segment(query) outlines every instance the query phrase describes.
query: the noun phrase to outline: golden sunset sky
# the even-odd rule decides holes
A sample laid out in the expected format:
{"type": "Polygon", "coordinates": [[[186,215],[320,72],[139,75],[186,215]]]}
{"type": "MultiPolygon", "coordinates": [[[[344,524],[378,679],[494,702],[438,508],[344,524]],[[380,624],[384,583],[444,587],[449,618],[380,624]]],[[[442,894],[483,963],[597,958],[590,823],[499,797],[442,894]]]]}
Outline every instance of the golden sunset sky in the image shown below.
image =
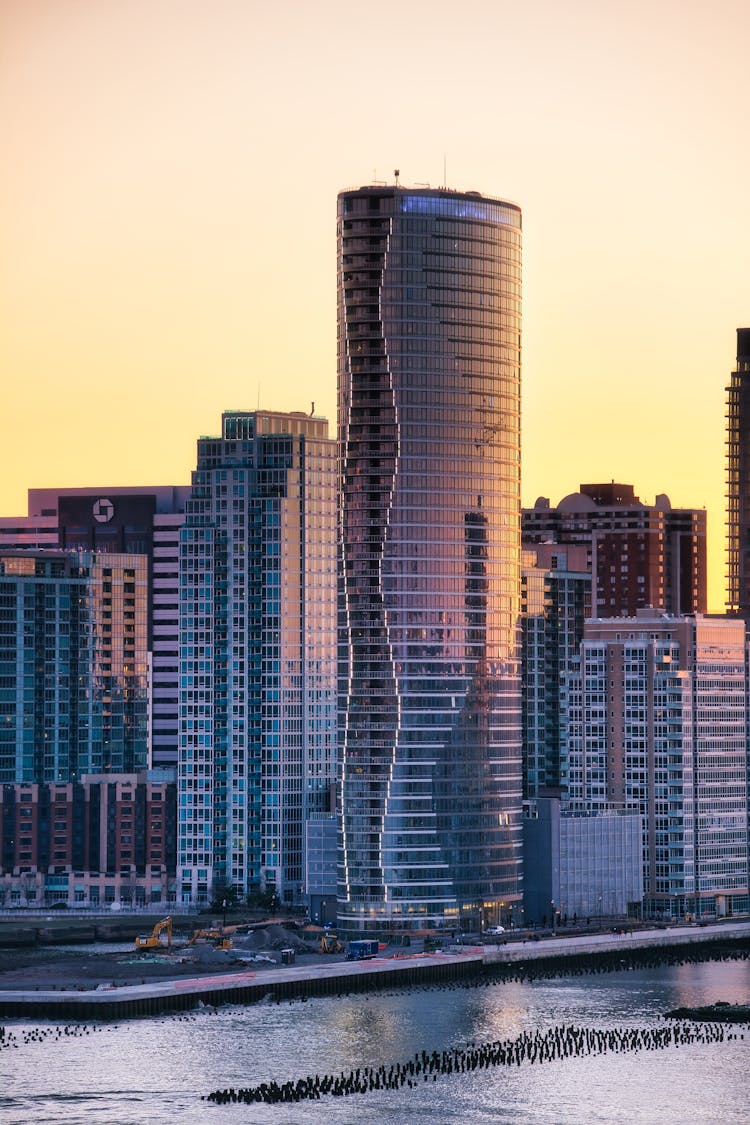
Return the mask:
{"type": "Polygon", "coordinates": [[[524,212],[523,500],[529,505],[542,493],[555,502],[585,481],[628,481],[647,502],[666,491],[676,506],[705,506],[709,513],[710,609],[722,611],[724,600],[724,392],[735,357],[735,329],[750,324],[750,146],[748,142],[750,7],[746,0],[567,0],[451,0],[318,0],[0,0],[0,515],[25,514],[27,487],[188,483],[198,434],[217,433],[223,408],[311,409],[335,421],[335,203],[338,190],[400,175],[402,182],[480,191],[516,201],[524,212]]]}

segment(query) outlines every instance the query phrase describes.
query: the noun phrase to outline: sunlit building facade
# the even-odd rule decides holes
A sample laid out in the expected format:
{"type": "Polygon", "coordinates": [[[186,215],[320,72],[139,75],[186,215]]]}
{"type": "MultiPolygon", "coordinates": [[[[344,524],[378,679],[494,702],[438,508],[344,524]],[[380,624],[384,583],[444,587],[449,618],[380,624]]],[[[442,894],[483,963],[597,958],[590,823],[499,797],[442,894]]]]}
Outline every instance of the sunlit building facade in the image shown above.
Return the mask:
{"type": "Polygon", "coordinates": [[[633,485],[607,482],[581,485],[579,492],[565,496],[555,508],[546,497],[539,497],[533,508],[522,511],[522,538],[524,545],[546,543],[587,546],[589,554],[589,568],[592,574],[591,613],[598,618],[629,616],[648,606],[674,614],[706,613],[707,607],[706,532],[706,510],[673,508],[667,494],[659,494],[651,506],[635,496],[633,485]]]}
{"type": "Polygon", "coordinates": [[[305,904],[305,821],[331,812],[336,776],[336,442],[328,437],[328,420],[299,413],[256,412],[223,414],[221,436],[199,438],[197,463],[180,546],[180,724],[178,841],[180,893],[182,901],[200,903],[229,887],[241,897],[271,891],[285,904],[305,904]]]}
{"type": "Polygon", "coordinates": [[[493,920],[520,899],[521,751],[518,633],[520,566],[519,521],[520,501],[521,211],[513,204],[471,193],[375,186],[341,193],[338,200],[338,408],[341,491],[339,639],[339,726],[342,763],[339,922],[348,931],[456,923],[463,916],[493,920]]]}

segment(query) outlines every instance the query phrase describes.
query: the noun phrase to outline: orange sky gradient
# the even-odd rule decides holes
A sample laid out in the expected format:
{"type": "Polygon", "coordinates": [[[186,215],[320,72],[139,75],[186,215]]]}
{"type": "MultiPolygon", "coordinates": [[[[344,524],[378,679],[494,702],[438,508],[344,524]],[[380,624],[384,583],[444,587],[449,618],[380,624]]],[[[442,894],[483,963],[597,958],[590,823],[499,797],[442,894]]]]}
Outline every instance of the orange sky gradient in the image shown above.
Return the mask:
{"type": "Polygon", "coordinates": [[[724,392],[735,358],[735,328],[750,324],[750,148],[748,140],[750,6],[743,0],[634,0],[625,6],[602,0],[449,3],[444,0],[319,1],[193,0],[0,0],[0,372],[0,515],[24,514],[27,487],[187,483],[199,434],[216,433],[223,408],[310,409],[311,402],[335,424],[335,203],[338,190],[401,174],[401,181],[478,190],[519,202],[524,212],[523,499],[529,505],[542,493],[556,502],[584,481],[627,481],[649,502],[665,491],[678,506],[705,506],[709,513],[710,609],[724,605],[724,392]]]}

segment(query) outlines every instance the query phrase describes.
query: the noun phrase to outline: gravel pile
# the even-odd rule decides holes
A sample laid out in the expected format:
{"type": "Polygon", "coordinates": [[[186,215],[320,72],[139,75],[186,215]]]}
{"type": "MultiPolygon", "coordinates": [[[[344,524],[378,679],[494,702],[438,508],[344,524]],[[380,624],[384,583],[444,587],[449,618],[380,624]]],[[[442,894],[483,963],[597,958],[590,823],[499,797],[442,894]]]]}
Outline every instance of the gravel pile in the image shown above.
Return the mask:
{"type": "Polygon", "coordinates": [[[272,924],[266,927],[254,929],[246,935],[235,935],[233,939],[234,948],[256,952],[267,950],[279,951],[283,949],[291,949],[299,953],[317,952],[318,942],[309,942],[302,939],[297,932],[285,928],[278,924],[272,924]]]}

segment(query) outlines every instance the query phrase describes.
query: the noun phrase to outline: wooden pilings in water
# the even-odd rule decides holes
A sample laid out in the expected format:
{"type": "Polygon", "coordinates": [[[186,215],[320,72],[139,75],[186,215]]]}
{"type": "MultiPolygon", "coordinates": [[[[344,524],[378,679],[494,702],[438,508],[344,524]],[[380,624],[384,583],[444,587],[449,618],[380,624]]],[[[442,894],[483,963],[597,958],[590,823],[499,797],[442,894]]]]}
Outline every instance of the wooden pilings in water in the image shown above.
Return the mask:
{"type": "Polygon", "coordinates": [[[677,1024],[669,1026],[609,1028],[563,1026],[523,1033],[515,1039],[468,1045],[430,1054],[423,1050],[406,1062],[359,1067],[346,1074],[312,1075],[282,1083],[273,1081],[253,1087],[215,1090],[204,1099],[219,1104],[264,1102],[269,1104],[299,1102],[330,1096],[337,1097],[418,1087],[421,1082],[435,1082],[441,1077],[499,1066],[533,1065],[564,1058],[655,1050],[697,1042],[712,1043],[745,1036],[723,1031],[723,1026],[677,1024]]]}

